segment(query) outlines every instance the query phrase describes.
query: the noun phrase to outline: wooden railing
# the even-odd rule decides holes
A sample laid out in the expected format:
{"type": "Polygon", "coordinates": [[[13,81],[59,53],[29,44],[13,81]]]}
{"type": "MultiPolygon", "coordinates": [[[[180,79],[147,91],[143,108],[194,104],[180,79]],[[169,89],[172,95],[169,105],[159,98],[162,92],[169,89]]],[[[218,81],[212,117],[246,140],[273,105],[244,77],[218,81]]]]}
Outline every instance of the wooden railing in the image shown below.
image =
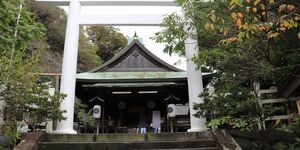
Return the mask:
{"type": "MultiPolygon", "coordinates": [[[[267,104],[274,104],[279,103],[284,104],[286,111],[284,114],[276,115],[268,117],[263,123],[262,127],[260,127],[266,129],[265,124],[268,121],[275,121],[273,120],[280,122],[278,121],[284,120],[288,120],[290,122],[293,117],[297,115],[296,112],[292,112],[289,107],[290,105],[296,101],[296,99],[277,98],[276,98],[272,98],[268,99],[262,99],[260,102],[260,106],[263,107],[267,104]]],[[[264,90],[259,90],[259,96],[261,96],[261,97],[265,94],[274,94],[278,93],[278,90],[276,89],[268,89],[264,90]]]]}

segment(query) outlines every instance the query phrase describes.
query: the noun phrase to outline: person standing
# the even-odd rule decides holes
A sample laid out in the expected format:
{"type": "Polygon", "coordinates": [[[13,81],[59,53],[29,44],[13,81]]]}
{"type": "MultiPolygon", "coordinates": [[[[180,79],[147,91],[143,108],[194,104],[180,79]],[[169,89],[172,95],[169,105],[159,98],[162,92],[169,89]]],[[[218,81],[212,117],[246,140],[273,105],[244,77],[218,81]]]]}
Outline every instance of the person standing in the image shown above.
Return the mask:
{"type": "Polygon", "coordinates": [[[145,134],[147,133],[146,127],[147,129],[146,115],[144,114],[140,114],[139,117],[139,123],[140,133],[145,134]]]}

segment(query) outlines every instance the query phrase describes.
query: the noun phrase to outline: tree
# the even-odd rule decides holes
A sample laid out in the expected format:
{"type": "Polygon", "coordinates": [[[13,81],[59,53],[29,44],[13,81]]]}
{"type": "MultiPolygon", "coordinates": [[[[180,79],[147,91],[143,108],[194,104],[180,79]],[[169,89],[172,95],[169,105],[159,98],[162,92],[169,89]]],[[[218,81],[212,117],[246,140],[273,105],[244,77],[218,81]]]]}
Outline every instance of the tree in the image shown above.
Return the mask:
{"type": "Polygon", "coordinates": [[[29,0],[27,1],[26,1],[29,11],[35,14],[34,20],[44,25],[46,29],[45,35],[47,44],[50,46],[50,50],[61,53],[63,52],[65,35],[65,31],[66,27],[67,17],[63,9],[60,8],[55,6],[43,5],[38,3],[33,0],[29,0]]]}
{"type": "MultiPolygon", "coordinates": [[[[39,4],[33,0],[28,0],[27,4],[30,11],[35,14],[35,21],[43,24],[46,28],[46,44],[49,45],[49,49],[43,50],[41,58],[41,64],[46,72],[60,72],[61,70],[62,57],[64,48],[65,32],[66,28],[67,16],[64,10],[58,7],[54,6],[48,6],[39,4]],[[53,65],[57,65],[54,68],[53,65]]],[[[84,32],[81,28],[80,33],[78,56],[78,71],[87,71],[101,64],[101,61],[99,57],[96,53],[97,47],[95,44],[90,42],[84,33],[84,32]]]]}
{"type": "Polygon", "coordinates": [[[0,1],[1,10],[0,11],[0,32],[5,34],[0,34],[0,73],[0,100],[5,102],[4,106],[5,110],[5,116],[6,120],[4,126],[1,127],[1,131],[5,134],[13,146],[19,137],[19,133],[17,131],[17,119],[24,114],[31,117],[26,122],[34,127],[45,120],[41,119],[42,118],[62,119],[62,112],[58,107],[63,97],[61,94],[57,93],[52,97],[47,91],[48,87],[39,82],[40,76],[37,64],[40,50],[44,49],[45,45],[40,44],[38,49],[31,53],[27,53],[28,49],[32,48],[33,43],[42,39],[44,35],[43,33],[44,29],[41,24],[34,22],[32,15],[26,8],[18,9],[22,7],[17,7],[22,3],[18,1],[0,1]]]}
{"type": "MultiPolygon", "coordinates": [[[[104,61],[106,61],[110,58],[127,44],[127,40],[124,35],[118,32],[118,29],[111,27],[93,26],[95,27],[86,27],[80,30],[80,37],[78,55],[78,71],[87,71],[99,65],[104,61]]],[[[35,14],[34,20],[42,24],[46,27],[46,43],[50,48],[42,52],[43,54],[41,57],[41,66],[48,72],[60,72],[61,68],[62,56],[64,47],[65,31],[66,27],[67,17],[63,9],[53,6],[48,6],[39,4],[33,0],[27,1],[27,5],[30,11],[35,14]],[[52,67],[54,63],[57,66],[52,67]]]]}
{"type": "Polygon", "coordinates": [[[125,36],[121,33],[120,33],[118,29],[113,27],[99,26],[93,26],[91,27],[87,27],[85,30],[88,36],[88,37],[92,42],[93,43],[98,46],[97,54],[101,59],[104,62],[108,61],[111,58],[118,52],[127,45],[127,40],[125,36]]]}
{"type": "Polygon", "coordinates": [[[230,0],[226,1],[220,0],[211,1],[207,2],[191,0],[187,1],[179,0],[179,4],[184,8],[186,20],[182,20],[175,14],[168,16],[163,23],[164,30],[156,34],[154,38],[158,42],[167,42],[165,51],[171,53],[175,52],[180,54],[184,54],[182,47],[185,33],[182,26],[186,25],[186,21],[193,20],[192,24],[189,28],[196,28],[198,33],[186,35],[198,40],[199,50],[199,55],[194,57],[193,61],[200,67],[204,65],[214,71],[216,76],[212,83],[216,89],[214,94],[203,93],[204,100],[204,104],[197,104],[194,106],[198,111],[197,116],[202,115],[206,115],[210,121],[208,125],[227,125],[231,127],[242,128],[250,128],[254,125],[263,121],[276,109],[268,107],[261,108],[259,104],[260,97],[256,91],[259,82],[262,87],[279,86],[281,82],[286,76],[285,72],[289,72],[295,65],[299,65],[299,36],[299,1],[295,0],[287,1],[259,0],[230,0]]]}
{"type": "MultiPolygon", "coordinates": [[[[64,111],[59,110],[59,106],[65,95],[58,93],[53,94],[55,95],[50,95],[48,90],[51,85],[44,83],[40,82],[40,75],[36,69],[36,65],[37,63],[35,58],[25,60],[21,58],[15,58],[13,62],[14,69],[10,69],[10,73],[9,80],[6,84],[7,85],[1,94],[1,96],[5,102],[6,111],[4,112],[8,123],[12,120],[18,120],[19,117],[26,122],[26,124],[30,126],[32,131],[36,131],[38,126],[50,119],[53,120],[61,120],[65,118],[61,115],[64,111]]],[[[7,70],[4,69],[0,71],[9,72],[9,67],[4,67],[9,65],[9,61],[5,61],[5,57],[0,60],[4,61],[1,65],[1,68],[6,68],[7,70]]]]}
{"type": "Polygon", "coordinates": [[[87,71],[92,69],[101,64],[102,60],[100,58],[97,54],[98,48],[95,44],[91,43],[85,35],[81,33],[80,36],[79,40],[78,59],[78,69],[80,69],[80,71],[87,71]]]}

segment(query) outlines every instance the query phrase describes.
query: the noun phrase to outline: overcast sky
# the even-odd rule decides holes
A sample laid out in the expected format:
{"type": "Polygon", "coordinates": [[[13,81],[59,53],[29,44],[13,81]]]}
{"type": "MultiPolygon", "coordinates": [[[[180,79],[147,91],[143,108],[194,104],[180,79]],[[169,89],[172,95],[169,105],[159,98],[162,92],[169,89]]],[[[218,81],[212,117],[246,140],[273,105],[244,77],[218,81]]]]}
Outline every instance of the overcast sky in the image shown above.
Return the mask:
{"type": "MultiPolygon", "coordinates": [[[[149,38],[153,37],[155,33],[161,30],[161,28],[157,26],[145,26],[147,27],[139,26],[120,26],[116,27],[119,28],[124,35],[127,36],[131,37],[135,34],[133,33],[136,32],[138,36],[142,38],[145,46],[147,48],[153,53],[160,58],[168,63],[172,65],[178,61],[182,62],[175,66],[179,68],[186,70],[186,64],[184,59],[179,57],[175,55],[169,56],[169,54],[167,54],[163,53],[164,45],[164,44],[155,43],[154,41],[149,38]]],[[[86,15],[97,15],[95,14],[104,15],[164,15],[176,12],[180,13],[180,8],[176,7],[166,7],[158,6],[160,7],[146,6],[148,7],[142,6],[144,7],[138,6],[117,6],[101,7],[97,6],[93,7],[89,6],[90,7],[82,7],[81,10],[81,14],[86,15]]],[[[68,12],[68,7],[63,7],[66,12],[68,12]]]]}

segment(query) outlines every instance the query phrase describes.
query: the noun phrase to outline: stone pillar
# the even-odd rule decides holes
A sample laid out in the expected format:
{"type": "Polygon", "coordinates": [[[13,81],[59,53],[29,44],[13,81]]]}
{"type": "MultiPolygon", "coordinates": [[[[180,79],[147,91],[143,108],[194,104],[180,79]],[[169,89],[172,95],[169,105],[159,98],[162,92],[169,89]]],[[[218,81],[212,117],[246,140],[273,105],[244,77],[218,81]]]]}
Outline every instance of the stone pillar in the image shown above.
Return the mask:
{"type": "MultiPolygon", "coordinates": [[[[185,42],[185,50],[187,62],[187,68],[188,86],[189,104],[190,114],[190,118],[191,128],[187,130],[189,131],[187,132],[197,132],[207,130],[206,123],[206,119],[203,117],[197,118],[193,116],[196,112],[193,108],[194,103],[202,103],[203,99],[199,97],[199,94],[203,92],[203,83],[202,78],[201,69],[197,70],[197,66],[193,63],[191,59],[198,54],[198,46],[197,40],[194,39],[189,36],[187,36],[184,42],[185,42]]],[[[187,22],[184,27],[185,32],[190,33],[192,33],[187,35],[195,35],[196,31],[193,27],[189,29],[188,29],[191,25],[191,24],[187,22]]]]}
{"type": "Polygon", "coordinates": [[[63,114],[66,119],[59,122],[58,121],[57,128],[55,132],[55,133],[76,134],[76,133],[73,129],[74,110],[75,92],[76,75],[77,63],[78,48],[79,38],[79,19],[81,6],[79,1],[77,0],[71,0],[70,2],[68,18],[66,31],[64,51],[63,57],[62,72],[60,91],[62,93],[67,94],[67,96],[63,101],[60,106],[61,111],[62,110],[66,110],[67,112],[63,114]]]}

